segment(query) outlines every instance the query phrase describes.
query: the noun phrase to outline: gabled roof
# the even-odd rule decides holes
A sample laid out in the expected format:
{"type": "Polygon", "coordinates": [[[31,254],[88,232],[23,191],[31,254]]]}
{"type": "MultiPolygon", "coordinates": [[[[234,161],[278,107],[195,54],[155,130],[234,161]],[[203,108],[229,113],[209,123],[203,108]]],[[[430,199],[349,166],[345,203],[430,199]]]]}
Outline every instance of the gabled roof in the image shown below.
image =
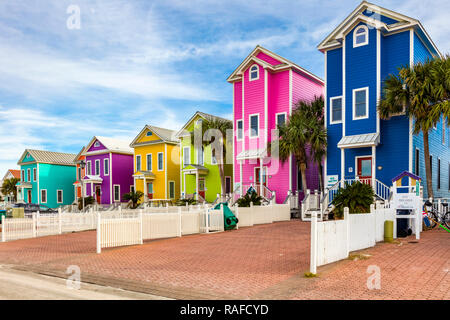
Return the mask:
{"type": "Polygon", "coordinates": [[[62,165],[75,165],[74,161],[76,156],[75,154],[55,152],[39,150],[26,149],[18,162],[18,165],[22,165],[24,159],[28,153],[33,157],[36,163],[42,163],[62,165]]]}
{"type": "Polygon", "coordinates": [[[77,163],[81,161],[81,157],[84,156],[83,154],[85,150],[85,147],[83,146],[79,153],[76,156],[74,161],[76,162],[74,163],[77,163]]]}
{"type": "Polygon", "coordinates": [[[321,51],[326,51],[327,49],[337,47],[342,45],[342,41],[346,34],[350,30],[360,22],[365,22],[365,23],[373,26],[387,34],[405,29],[414,28],[417,32],[425,37],[438,55],[441,56],[441,54],[434,43],[425,30],[419,20],[407,16],[373,4],[363,0],[360,5],[347,16],[317,47],[321,51]],[[367,10],[369,10],[375,13],[393,20],[388,23],[369,17],[363,13],[367,10]]]}
{"type": "Polygon", "coordinates": [[[176,134],[175,137],[178,138],[182,137],[182,136],[186,135],[185,129],[186,129],[197,116],[199,116],[206,120],[214,119],[218,119],[226,121],[232,122],[232,120],[216,116],[209,114],[203,112],[197,111],[185,124],[176,134]]]}
{"type": "Polygon", "coordinates": [[[10,174],[15,178],[21,179],[20,178],[20,170],[8,169],[4,177],[3,178],[4,181],[8,175],[9,174],[10,174]]]}
{"type": "Polygon", "coordinates": [[[305,69],[290,61],[259,45],[258,44],[255,48],[243,61],[233,72],[226,80],[231,83],[233,82],[242,80],[242,75],[252,63],[257,63],[266,69],[268,69],[274,72],[279,71],[285,70],[291,68],[299,72],[307,75],[320,83],[324,84],[324,80],[305,69]],[[261,52],[281,62],[281,64],[273,65],[256,57],[261,52]]]}
{"type": "Polygon", "coordinates": [[[418,176],[408,171],[403,171],[402,173],[392,179],[392,182],[395,182],[401,179],[406,176],[407,176],[415,180],[420,181],[421,181],[421,178],[418,176]]]}
{"type": "Polygon", "coordinates": [[[148,142],[138,143],[138,140],[141,135],[147,130],[148,130],[155,134],[164,142],[174,143],[178,143],[176,136],[176,131],[159,127],[158,127],[151,125],[146,125],[133,140],[130,145],[130,147],[134,147],[134,146],[152,143],[158,142],[158,143],[162,141],[148,142]]]}
{"type": "MultiPolygon", "coordinates": [[[[86,147],[85,146],[85,151],[82,153],[85,155],[95,153],[97,152],[95,151],[88,152],[88,151],[97,139],[106,149],[106,151],[113,152],[129,154],[133,154],[133,149],[129,147],[129,142],[124,140],[117,139],[106,137],[98,136],[94,136],[86,147]]],[[[97,151],[100,152],[104,152],[104,150],[100,150],[102,151],[97,151]]]]}

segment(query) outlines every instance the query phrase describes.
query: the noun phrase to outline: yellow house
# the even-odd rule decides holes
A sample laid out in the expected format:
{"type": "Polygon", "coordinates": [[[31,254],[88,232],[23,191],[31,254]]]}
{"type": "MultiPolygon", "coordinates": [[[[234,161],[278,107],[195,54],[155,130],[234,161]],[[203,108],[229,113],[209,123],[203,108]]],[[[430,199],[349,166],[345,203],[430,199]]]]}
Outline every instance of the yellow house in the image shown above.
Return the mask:
{"type": "Polygon", "coordinates": [[[134,189],[144,192],[144,201],[151,199],[168,199],[175,200],[180,198],[180,151],[179,144],[175,136],[176,132],[174,131],[149,125],[146,125],[136,137],[130,145],[134,150],[134,189]]]}

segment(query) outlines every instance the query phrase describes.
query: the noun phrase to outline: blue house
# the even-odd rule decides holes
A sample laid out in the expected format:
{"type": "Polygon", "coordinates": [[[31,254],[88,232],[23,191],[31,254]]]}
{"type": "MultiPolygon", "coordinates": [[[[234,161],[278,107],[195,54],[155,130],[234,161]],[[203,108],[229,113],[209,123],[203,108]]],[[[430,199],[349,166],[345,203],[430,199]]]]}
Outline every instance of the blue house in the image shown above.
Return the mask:
{"type": "MultiPolygon", "coordinates": [[[[330,186],[333,182],[359,179],[371,184],[379,197],[386,200],[389,192],[387,188],[391,186],[393,178],[403,171],[409,171],[422,178],[424,189],[424,196],[427,196],[424,152],[422,135],[413,135],[413,122],[403,113],[393,115],[389,120],[380,119],[377,109],[377,103],[381,97],[384,79],[390,74],[396,74],[399,68],[442,56],[419,20],[363,1],[340,25],[319,44],[318,49],[325,54],[325,116],[328,135],[328,152],[324,167],[325,173],[330,186]]],[[[442,119],[429,136],[434,192],[435,197],[450,198],[450,131],[442,119]]]]}
{"type": "Polygon", "coordinates": [[[72,204],[75,198],[73,186],[73,182],[76,177],[76,165],[74,161],[76,156],[75,154],[26,149],[23,153],[18,163],[20,167],[21,179],[16,186],[17,189],[18,201],[21,202],[46,205],[51,208],[55,208],[65,205],[72,204]]]}

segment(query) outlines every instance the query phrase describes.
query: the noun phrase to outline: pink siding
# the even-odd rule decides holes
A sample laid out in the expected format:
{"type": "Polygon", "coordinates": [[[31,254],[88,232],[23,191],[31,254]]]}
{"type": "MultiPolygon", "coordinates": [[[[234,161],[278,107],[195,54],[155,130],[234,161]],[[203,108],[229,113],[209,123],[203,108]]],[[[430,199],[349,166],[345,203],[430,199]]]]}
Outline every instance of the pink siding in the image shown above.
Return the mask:
{"type": "Polygon", "coordinates": [[[272,65],[277,65],[281,63],[281,62],[270,56],[262,52],[259,52],[256,57],[272,65]]]}
{"type": "MultiPolygon", "coordinates": [[[[242,119],[242,82],[233,82],[234,90],[234,108],[233,112],[234,116],[234,129],[236,134],[237,128],[236,121],[242,119]]],[[[242,150],[242,141],[237,141],[237,134],[234,135],[235,146],[234,155],[234,169],[235,167],[234,176],[234,182],[240,182],[239,168],[239,164],[237,160],[236,161],[236,157],[242,150]]]]}
{"type": "Polygon", "coordinates": [[[292,95],[293,103],[293,107],[297,101],[302,99],[305,100],[312,100],[314,97],[314,95],[319,96],[323,95],[324,91],[324,87],[317,82],[312,80],[309,76],[303,75],[293,71],[293,97],[292,95]]]}

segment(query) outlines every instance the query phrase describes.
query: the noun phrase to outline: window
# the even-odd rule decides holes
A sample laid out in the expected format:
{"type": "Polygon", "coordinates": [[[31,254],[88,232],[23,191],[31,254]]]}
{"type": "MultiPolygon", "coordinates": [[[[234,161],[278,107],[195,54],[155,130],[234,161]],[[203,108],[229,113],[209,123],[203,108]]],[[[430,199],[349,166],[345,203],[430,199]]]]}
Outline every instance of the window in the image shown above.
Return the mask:
{"type": "MultiPolygon", "coordinates": [[[[431,177],[432,177],[433,161],[433,158],[431,154],[430,156],[430,160],[429,158],[430,163],[430,167],[431,177]]],[[[432,181],[432,178],[431,179],[432,181]]]]}
{"type": "Polygon", "coordinates": [[[87,166],[86,164],[87,171],[87,175],[91,175],[92,169],[91,165],[91,161],[87,161],[87,166]]]}
{"type": "Polygon", "coordinates": [[[286,113],[284,112],[285,113],[280,113],[276,114],[276,125],[279,126],[283,126],[286,122],[286,113]]]}
{"type": "Polygon", "coordinates": [[[335,97],[330,99],[330,124],[342,123],[342,97],[335,97]]]}
{"type": "Polygon", "coordinates": [[[77,180],[80,180],[82,178],[81,175],[81,167],[78,167],[78,172],[77,173],[78,177],[77,175],[77,180]]]}
{"type": "Polygon", "coordinates": [[[135,190],[134,185],[131,185],[130,187],[130,191],[131,193],[135,192],[135,190]]]}
{"type": "Polygon", "coordinates": [[[41,192],[41,203],[47,203],[47,191],[46,189],[42,189],[41,192]]]}
{"type": "Polygon", "coordinates": [[[26,181],[25,178],[25,172],[23,169],[21,172],[21,178],[23,179],[21,180],[25,182],[26,181]]]}
{"type": "Polygon", "coordinates": [[[258,65],[253,65],[250,69],[250,81],[251,81],[259,79],[259,69],[258,65]]]}
{"type": "Polygon", "coordinates": [[[186,166],[190,164],[190,147],[184,147],[183,150],[183,162],[184,166],[186,166]]]}
{"type": "Polygon", "coordinates": [[[175,182],[173,181],[169,181],[169,197],[170,199],[174,199],[175,197],[175,182]]]}
{"type": "Polygon", "coordinates": [[[147,154],[147,169],[148,171],[152,171],[152,154],[147,154]]]}
{"type": "Polygon", "coordinates": [[[149,130],[146,134],[146,136],[152,136],[152,132],[150,131],[149,130]]]}
{"type": "Polygon", "coordinates": [[[204,148],[205,147],[201,146],[202,147],[197,150],[197,164],[199,165],[203,165],[204,163],[204,148]]]}
{"type": "Polygon", "coordinates": [[[225,176],[225,193],[228,194],[232,192],[231,187],[231,177],[227,176],[226,178],[225,176]]]}
{"type": "Polygon", "coordinates": [[[418,176],[420,176],[420,150],[418,149],[416,149],[415,154],[415,174],[418,176]]]}
{"type": "Polygon", "coordinates": [[[95,175],[98,176],[100,175],[100,160],[95,160],[95,175]]]}
{"type": "Polygon", "coordinates": [[[441,189],[441,159],[438,158],[438,165],[437,172],[438,170],[437,175],[438,177],[437,178],[438,182],[437,180],[437,188],[440,189],[441,189]]]}
{"type": "Polygon", "coordinates": [[[217,164],[216,151],[216,149],[212,148],[211,155],[211,164],[217,164]]]}
{"type": "Polygon", "coordinates": [[[94,147],[100,147],[100,145],[99,141],[96,141],[94,145],[94,147]]]}
{"type": "Polygon", "coordinates": [[[141,155],[137,155],[136,158],[136,172],[141,171],[141,155]]]}
{"type": "Polygon", "coordinates": [[[120,201],[120,185],[114,185],[114,201],[120,201]]]}
{"type": "Polygon", "coordinates": [[[367,26],[361,25],[354,30],[353,37],[353,47],[357,47],[367,45],[368,43],[368,39],[369,35],[367,26]]]}
{"type": "Polygon", "coordinates": [[[29,181],[30,183],[31,179],[31,170],[29,169],[27,169],[27,181],[29,181]]]}
{"type": "Polygon", "coordinates": [[[196,125],[202,125],[203,121],[203,120],[204,119],[200,118],[196,121],[196,125]]]}
{"type": "Polygon", "coordinates": [[[164,159],[163,155],[165,155],[161,152],[159,153],[158,154],[158,171],[162,171],[164,169],[163,160],[164,159]]]}
{"type": "Polygon", "coordinates": [[[63,203],[63,190],[57,190],[57,203],[63,203]]]}
{"type": "Polygon", "coordinates": [[[259,133],[259,115],[251,115],[249,116],[250,128],[250,138],[253,138],[258,137],[259,133]]]}
{"type": "Polygon", "coordinates": [[[109,160],[110,159],[106,158],[104,160],[104,174],[105,176],[109,175],[109,160]]]}
{"type": "Polygon", "coordinates": [[[355,120],[360,119],[364,119],[368,118],[368,87],[364,88],[358,89],[353,89],[353,119],[355,120]]]}
{"type": "Polygon", "coordinates": [[[243,121],[241,120],[237,120],[236,122],[237,130],[236,135],[237,133],[237,140],[240,141],[243,139],[243,121]]]}
{"type": "Polygon", "coordinates": [[[33,181],[36,182],[37,180],[37,169],[35,168],[33,168],[33,181]]]}

